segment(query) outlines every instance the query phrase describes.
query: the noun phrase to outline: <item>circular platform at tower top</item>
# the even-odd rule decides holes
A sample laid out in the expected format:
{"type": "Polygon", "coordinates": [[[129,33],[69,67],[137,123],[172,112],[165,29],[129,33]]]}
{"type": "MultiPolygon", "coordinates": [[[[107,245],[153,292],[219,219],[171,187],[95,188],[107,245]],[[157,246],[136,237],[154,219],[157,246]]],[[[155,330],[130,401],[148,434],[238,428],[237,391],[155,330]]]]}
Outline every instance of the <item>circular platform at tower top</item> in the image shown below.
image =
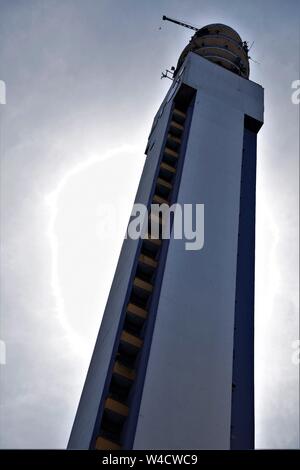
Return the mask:
{"type": "Polygon", "coordinates": [[[249,64],[248,47],[246,42],[243,42],[237,31],[226,25],[217,23],[208,25],[198,30],[193,36],[188,44],[180,55],[174,75],[175,77],[189,52],[193,52],[219,65],[244,78],[248,79],[250,70],[249,64]]]}

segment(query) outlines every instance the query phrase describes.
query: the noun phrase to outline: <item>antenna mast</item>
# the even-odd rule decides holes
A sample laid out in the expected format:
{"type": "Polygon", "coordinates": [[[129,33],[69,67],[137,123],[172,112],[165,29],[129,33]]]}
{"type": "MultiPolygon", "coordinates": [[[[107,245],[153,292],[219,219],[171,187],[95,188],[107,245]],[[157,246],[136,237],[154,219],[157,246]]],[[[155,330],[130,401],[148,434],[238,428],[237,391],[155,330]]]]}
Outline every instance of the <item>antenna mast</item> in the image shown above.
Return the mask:
{"type": "Polygon", "coordinates": [[[175,19],[170,18],[164,15],[162,18],[164,20],[172,22],[179,25],[195,31],[197,31],[200,29],[190,24],[179,21],[175,19]]]}

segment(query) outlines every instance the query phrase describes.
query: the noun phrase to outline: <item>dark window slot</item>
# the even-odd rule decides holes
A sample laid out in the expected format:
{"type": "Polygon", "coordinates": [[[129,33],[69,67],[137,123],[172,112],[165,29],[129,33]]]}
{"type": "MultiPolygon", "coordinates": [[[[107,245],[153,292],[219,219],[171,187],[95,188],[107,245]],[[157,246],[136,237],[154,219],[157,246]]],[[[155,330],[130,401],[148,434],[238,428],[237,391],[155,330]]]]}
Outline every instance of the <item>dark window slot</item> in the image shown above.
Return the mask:
{"type": "Polygon", "coordinates": [[[156,185],[155,194],[156,194],[161,197],[168,200],[169,196],[170,196],[171,190],[170,188],[167,188],[159,184],[156,185]]]}
{"type": "MultiPolygon", "coordinates": [[[[152,283],[153,276],[156,269],[156,267],[151,265],[147,264],[147,262],[142,262],[144,261],[140,260],[139,261],[137,269],[137,275],[140,279],[141,278],[140,273],[143,273],[144,277],[145,275],[147,279],[144,279],[148,282],[150,282],[152,283]]],[[[151,260],[153,259],[152,257],[151,260]]]]}
{"type": "Polygon", "coordinates": [[[147,299],[139,297],[133,290],[130,296],[130,302],[142,308],[146,309],[147,305],[148,304],[147,299]]]}
{"type": "Polygon", "coordinates": [[[133,351],[126,348],[121,342],[118,349],[117,358],[117,360],[122,364],[127,367],[131,369],[134,369],[136,360],[138,354],[138,350],[133,351]]]}
{"type": "Polygon", "coordinates": [[[141,328],[143,324],[143,322],[141,323],[137,323],[133,321],[131,316],[127,314],[125,320],[124,325],[124,329],[128,332],[136,336],[140,336],[141,330],[141,328]]]}
{"type": "Polygon", "coordinates": [[[178,167],[177,166],[178,158],[177,158],[165,153],[163,156],[162,161],[166,163],[174,168],[178,167]]]}
{"type": "Polygon", "coordinates": [[[178,159],[167,154],[164,154],[162,160],[165,163],[171,167],[175,169],[176,169],[177,165],[177,163],[178,159]]]}
{"type": "Polygon", "coordinates": [[[185,113],[182,110],[177,107],[176,107],[173,112],[172,115],[172,120],[182,125],[184,125],[184,124],[186,117],[185,113]],[[179,112],[176,112],[177,111],[179,112]]]}
{"type": "MultiPolygon", "coordinates": [[[[135,295],[143,301],[146,302],[145,306],[147,303],[148,302],[150,297],[151,297],[152,291],[147,290],[146,291],[144,287],[137,286],[139,285],[134,285],[133,288],[135,295]]],[[[141,282],[149,282],[142,279],[140,279],[141,282]]],[[[138,280],[138,277],[137,278],[138,280]]]]}
{"type": "Polygon", "coordinates": [[[127,400],[129,395],[130,390],[130,386],[128,387],[123,387],[118,383],[114,377],[115,376],[112,376],[111,385],[110,383],[109,392],[109,396],[121,402],[122,403],[127,404],[127,400]]]}
{"type": "Polygon", "coordinates": [[[143,280],[144,281],[152,284],[153,283],[154,275],[154,271],[153,269],[149,271],[150,270],[145,270],[141,263],[139,263],[137,267],[137,272],[136,270],[137,276],[137,277],[143,280]]]}
{"type": "Polygon", "coordinates": [[[171,142],[172,139],[172,142],[177,143],[179,144],[177,145],[180,145],[181,141],[181,137],[179,137],[172,132],[172,128],[171,127],[168,134],[168,138],[171,142]],[[180,143],[179,142],[180,140],[180,143]]]}
{"type": "Polygon", "coordinates": [[[172,183],[175,174],[170,172],[167,170],[163,168],[160,168],[159,175],[159,177],[165,180],[170,183],[172,183]]]}
{"type": "Polygon", "coordinates": [[[144,240],[141,247],[141,253],[154,259],[158,258],[157,257],[157,255],[160,249],[160,246],[155,244],[148,240],[144,240]]]}
{"type": "Polygon", "coordinates": [[[177,152],[179,152],[180,147],[181,143],[181,140],[177,137],[176,137],[171,133],[169,133],[167,139],[167,146],[173,150],[177,152]]]}
{"type": "Polygon", "coordinates": [[[170,133],[175,137],[181,139],[183,131],[183,130],[180,124],[173,120],[171,123],[170,128],[170,133]]]}
{"type": "Polygon", "coordinates": [[[101,434],[102,434],[106,437],[117,442],[119,441],[123,426],[124,420],[119,420],[118,417],[120,415],[113,416],[113,413],[109,412],[106,410],[104,410],[100,428],[101,430],[101,434]]]}
{"type": "Polygon", "coordinates": [[[145,320],[145,319],[130,312],[127,312],[126,314],[126,318],[128,318],[128,321],[140,328],[144,324],[145,320]]]}
{"type": "Polygon", "coordinates": [[[141,254],[142,254],[151,258],[154,260],[155,260],[157,250],[153,250],[153,251],[149,249],[149,245],[147,248],[147,245],[144,243],[143,242],[141,249],[141,254]]]}
{"type": "Polygon", "coordinates": [[[111,433],[111,432],[104,430],[101,428],[100,432],[99,437],[102,437],[110,441],[116,443],[114,444],[120,445],[120,434],[111,433]]]}

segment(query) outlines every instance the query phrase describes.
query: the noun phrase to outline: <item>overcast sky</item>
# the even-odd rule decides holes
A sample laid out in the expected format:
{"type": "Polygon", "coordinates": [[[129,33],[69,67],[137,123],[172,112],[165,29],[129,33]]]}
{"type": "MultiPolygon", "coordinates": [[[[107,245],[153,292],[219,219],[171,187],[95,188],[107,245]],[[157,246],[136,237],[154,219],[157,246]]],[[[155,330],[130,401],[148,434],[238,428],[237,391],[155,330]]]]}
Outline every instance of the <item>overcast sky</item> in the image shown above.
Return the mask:
{"type": "Polygon", "coordinates": [[[1,366],[0,446],[15,448],[65,448],[67,442],[112,279],[128,218],[144,162],[144,152],[153,117],[170,84],[168,80],[160,80],[161,71],[176,64],[179,55],[191,36],[189,30],[160,21],[163,14],[191,22],[198,26],[220,21],[235,28],[244,40],[255,41],[250,54],[259,64],[251,62],[251,79],[265,87],[265,122],[258,139],[256,300],[256,447],[299,448],[299,385],[298,368],[292,361],[292,344],[299,336],[298,307],[298,215],[299,107],[291,102],[291,83],[299,78],[299,2],[295,0],[277,1],[203,0],[0,0],[0,79],[5,81],[7,89],[7,105],[0,105],[1,167],[1,221],[2,263],[0,339],[6,343],[7,363],[1,366]],[[113,204],[118,210],[118,229],[111,239],[102,241],[103,204],[113,204]]]}

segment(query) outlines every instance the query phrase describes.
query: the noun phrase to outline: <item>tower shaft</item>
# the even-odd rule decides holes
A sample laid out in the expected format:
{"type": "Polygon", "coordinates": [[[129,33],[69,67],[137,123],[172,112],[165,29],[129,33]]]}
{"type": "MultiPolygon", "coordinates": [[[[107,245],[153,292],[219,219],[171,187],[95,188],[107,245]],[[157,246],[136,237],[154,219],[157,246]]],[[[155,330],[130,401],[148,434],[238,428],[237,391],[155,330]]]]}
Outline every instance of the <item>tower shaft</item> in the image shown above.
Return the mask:
{"type": "Polygon", "coordinates": [[[254,290],[256,142],[258,132],[263,122],[263,90],[260,86],[213,63],[191,51],[185,58],[154,120],[146,151],[147,156],[135,202],[150,206],[152,201],[195,205],[200,203],[205,205],[204,247],[197,251],[187,251],[184,239],[156,240],[128,239],[124,242],[69,442],[69,448],[182,449],[245,449],[254,447],[254,290]]]}

